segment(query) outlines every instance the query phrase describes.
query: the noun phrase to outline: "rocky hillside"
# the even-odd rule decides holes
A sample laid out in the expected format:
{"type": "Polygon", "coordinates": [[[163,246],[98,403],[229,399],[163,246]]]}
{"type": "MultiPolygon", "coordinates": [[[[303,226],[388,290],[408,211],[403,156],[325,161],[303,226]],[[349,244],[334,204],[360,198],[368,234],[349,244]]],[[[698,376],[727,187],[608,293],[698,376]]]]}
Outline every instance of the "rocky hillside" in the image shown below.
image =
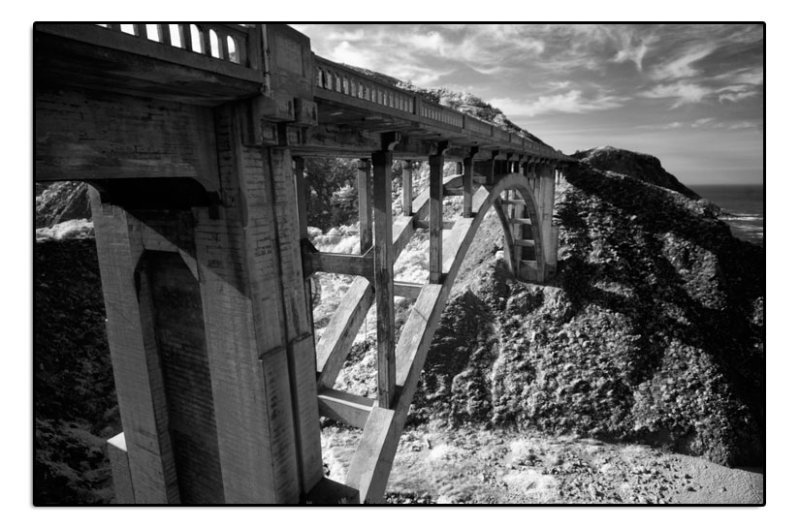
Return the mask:
{"type": "Polygon", "coordinates": [[[600,439],[638,441],[730,465],[763,464],[764,430],[764,326],[765,258],[763,249],[735,238],[708,204],[645,182],[653,175],[626,176],[579,164],[570,168],[560,189],[556,212],[561,224],[559,274],[549,287],[517,283],[491,253],[502,245],[497,231],[488,231],[478,241],[443,316],[441,328],[432,345],[412,419],[444,418],[453,426],[468,424],[583,435],[600,439]]]}
{"type": "Polygon", "coordinates": [[[609,171],[625,175],[678,192],[690,198],[699,199],[699,195],[684,185],[673,175],[664,170],[659,159],[654,156],[611,147],[605,146],[582,151],[576,151],[571,157],[581,160],[596,169],[603,171],[609,171]]]}

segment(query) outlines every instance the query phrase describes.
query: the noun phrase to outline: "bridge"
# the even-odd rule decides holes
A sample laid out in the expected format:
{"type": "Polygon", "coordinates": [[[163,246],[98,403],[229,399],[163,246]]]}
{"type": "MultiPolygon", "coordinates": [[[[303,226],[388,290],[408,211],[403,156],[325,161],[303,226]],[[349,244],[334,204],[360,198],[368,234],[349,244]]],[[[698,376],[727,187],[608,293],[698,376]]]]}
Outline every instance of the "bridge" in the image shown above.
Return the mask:
{"type": "Polygon", "coordinates": [[[287,503],[381,503],[397,446],[427,353],[458,270],[484,217],[494,210],[503,229],[506,265],[521,280],[543,283],[556,271],[557,231],[552,219],[556,171],[572,160],[539,141],[441,105],[376,76],[315,56],[306,35],[280,24],[38,24],[34,26],[35,181],[79,180],[91,184],[91,203],[107,318],[107,330],[123,432],[107,442],[117,502],[146,504],[287,503]],[[359,255],[318,252],[307,236],[305,160],[310,157],[358,158],[359,255]],[[368,398],[332,389],[367,311],[374,305],[377,318],[377,398],[368,398]],[[324,477],[320,441],[320,415],[363,430],[344,483],[324,477]],[[315,340],[309,277],[318,271],[356,276],[319,340],[315,340]],[[393,266],[416,229],[429,232],[429,280],[423,284],[395,281],[393,266]],[[430,164],[429,186],[413,196],[411,161],[423,160],[430,164]],[[392,165],[402,164],[402,215],[392,215],[392,165]],[[414,299],[410,314],[396,337],[394,297],[414,299]],[[443,199],[460,196],[462,213],[453,223],[443,223],[443,199]],[[444,177],[444,161],[457,161],[458,175],[444,177]]]}

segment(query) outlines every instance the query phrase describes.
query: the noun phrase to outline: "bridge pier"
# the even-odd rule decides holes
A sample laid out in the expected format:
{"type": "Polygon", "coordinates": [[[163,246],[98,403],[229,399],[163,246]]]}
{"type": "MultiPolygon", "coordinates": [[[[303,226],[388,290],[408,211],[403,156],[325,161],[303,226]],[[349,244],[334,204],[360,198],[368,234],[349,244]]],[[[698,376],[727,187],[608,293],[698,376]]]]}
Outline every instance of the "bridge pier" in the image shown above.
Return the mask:
{"type": "Polygon", "coordinates": [[[302,224],[295,172],[289,149],[245,146],[240,126],[243,115],[238,107],[228,106],[216,110],[216,140],[220,174],[222,203],[216,207],[201,206],[149,209],[146,204],[115,205],[122,197],[92,192],[93,217],[108,320],[107,325],[126,448],[110,447],[119,462],[114,477],[119,482],[117,502],[155,503],[296,503],[322,479],[313,330],[297,235],[302,224]]]}

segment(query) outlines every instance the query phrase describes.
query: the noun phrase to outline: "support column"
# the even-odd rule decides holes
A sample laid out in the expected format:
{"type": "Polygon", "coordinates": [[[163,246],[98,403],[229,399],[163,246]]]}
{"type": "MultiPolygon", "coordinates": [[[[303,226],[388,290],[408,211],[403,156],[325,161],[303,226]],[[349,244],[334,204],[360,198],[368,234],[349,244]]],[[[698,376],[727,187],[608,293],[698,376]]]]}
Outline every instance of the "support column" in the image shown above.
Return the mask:
{"type": "Polygon", "coordinates": [[[472,217],[473,188],[474,156],[477,152],[477,149],[472,149],[470,157],[464,159],[463,164],[464,171],[463,174],[463,205],[462,216],[466,218],[472,217]]]}
{"type": "Polygon", "coordinates": [[[377,330],[378,401],[379,405],[384,408],[392,408],[396,378],[396,367],[394,329],[394,306],[392,208],[391,192],[393,152],[397,139],[393,133],[382,137],[383,149],[372,154],[372,162],[374,169],[374,213],[375,233],[374,256],[374,280],[376,304],[377,330]]]}
{"type": "Polygon", "coordinates": [[[490,164],[490,172],[487,176],[487,182],[490,185],[494,185],[498,176],[498,172],[502,172],[502,168],[498,166],[502,163],[497,160],[501,154],[499,150],[494,150],[496,151],[492,151],[489,166],[490,164]]]}
{"type": "MultiPolygon", "coordinates": [[[[307,215],[307,200],[308,192],[305,177],[305,160],[301,157],[293,157],[295,191],[296,199],[297,218],[300,241],[308,240],[307,215]]],[[[309,276],[304,282],[306,297],[306,301],[309,308],[308,312],[309,326],[313,327],[313,298],[311,286],[311,279],[309,276]]]]}
{"type": "Polygon", "coordinates": [[[413,212],[412,208],[413,200],[412,168],[412,162],[407,160],[402,162],[402,205],[403,215],[408,216],[412,216],[413,212]]]}
{"type": "Polygon", "coordinates": [[[430,215],[429,227],[430,248],[429,271],[429,283],[436,284],[441,282],[442,276],[443,254],[443,181],[444,153],[448,145],[442,142],[437,149],[437,154],[429,156],[430,174],[430,215]]]}
{"type": "Polygon", "coordinates": [[[319,415],[316,384],[316,357],[313,322],[303,271],[300,242],[300,225],[305,224],[305,213],[301,214],[299,210],[292,164],[291,151],[287,148],[273,148],[268,151],[269,161],[268,173],[271,184],[272,211],[274,211],[277,238],[280,254],[280,277],[283,287],[286,338],[288,354],[295,428],[301,498],[312,489],[323,476],[319,426],[319,415]]]}
{"type": "Polygon", "coordinates": [[[555,179],[555,172],[552,163],[541,166],[539,174],[539,192],[540,196],[539,203],[541,207],[541,221],[543,248],[546,270],[545,276],[550,277],[554,273],[556,266],[556,246],[553,242],[553,237],[552,220],[554,201],[555,179]]]}
{"type": "Polygon", "coordinates": [[[296,503],[322,478],[313,336],[302,272],[296,175],[288,148],[267,149],[242,143],[248,117],[247,107],[230,105],[215,110],[220,179],[224,200],[216,216],[207,208],[194,208],[197,258],[219,445],[219,456],[226,503],[296,503]]]}
{"type": "Polygon", "coordinates": [[[358,161],[357,177],[358,197],[359,219],[360,249],[361,255],[367,252],[373,245],[373,234],[372,213],[373,207],[372,202],[371,165],[369,159],[362,159],[358,161]]]}
{"type": "MultiPolygon", "coordinates": [[[[513,255],[514,269],[519,271],[519,264],[522,258],[522,247],[519,242],[524,238],[524,232],[525,226],[515,222],[512,226],[512,234],[514,241],[513,255]]],[[[518,202],[523,198],[520,193],[515,190],[510,193],[513,201],[511,207],[512,211],[511,218],[519,219],[524,217],[525,213],[525,206],[518,202]]],[[[520,173],[521,165],[519,161],[512,161],[510,169],[512,173],[520,173]]]]}
{"type": "Polygon", "coordinates": [[[131,236],[128,213],[121,207],[102,202],[98,192],[91,188],[90,194],[99,266],[106,311],[106,327],[117,396],[126,447],[133,496],[137,504],[179,504],[180,499],[169,431],[164,388],[151,328],[146,327],[148,317],[142,312],[148,310],[147,306],[140,307],[136,282],[136,270],[143,252],[141,242],[136,235],[131,236]]]}
{"type": "Polygon", "coordinates": [[[305,160],[301,157],[293,157],[294,174],[294,178],[296,194],[296,207],[298,211],[298,226],[300,239],[308,239],[307,218],[307,188],[304,175],[305,169],[305,160]]]}

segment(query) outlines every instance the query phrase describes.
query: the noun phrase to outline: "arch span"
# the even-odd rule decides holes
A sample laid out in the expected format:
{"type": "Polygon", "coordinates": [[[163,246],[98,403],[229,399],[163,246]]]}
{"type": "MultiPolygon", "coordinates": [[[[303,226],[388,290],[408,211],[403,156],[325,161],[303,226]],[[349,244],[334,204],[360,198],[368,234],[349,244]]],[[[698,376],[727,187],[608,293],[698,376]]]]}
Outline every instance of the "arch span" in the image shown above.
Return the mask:
{"type": "Polygon", "coordinates": [[[543,281],[544,274],[541,227],[535,199],[528,179],[519,173],[504,175],[492,187],[482,186],[473,195],[473,217],[457,219],[444,243],[443,269],[444,278],[441,284],[430,284],[422,286],[416,301],[402,330],[396,349],[396,386],[394,403],[390,409],[372,406],[363,426],[363,435],[350,466],[345,486],[358,491],[358,502],[369,503],[382,502],[386,485],[400,437],[432,339],[439,324],[440,317],[463,260],[485,216],[492,207],[497,211],[503,225],[507,246],[513,247],[514,243],[505,209],[501,202],[502,193],[509,190],[518,191],[525,203],[533,237],[535,254],[538,263],[537,276],[543,281]]]}

